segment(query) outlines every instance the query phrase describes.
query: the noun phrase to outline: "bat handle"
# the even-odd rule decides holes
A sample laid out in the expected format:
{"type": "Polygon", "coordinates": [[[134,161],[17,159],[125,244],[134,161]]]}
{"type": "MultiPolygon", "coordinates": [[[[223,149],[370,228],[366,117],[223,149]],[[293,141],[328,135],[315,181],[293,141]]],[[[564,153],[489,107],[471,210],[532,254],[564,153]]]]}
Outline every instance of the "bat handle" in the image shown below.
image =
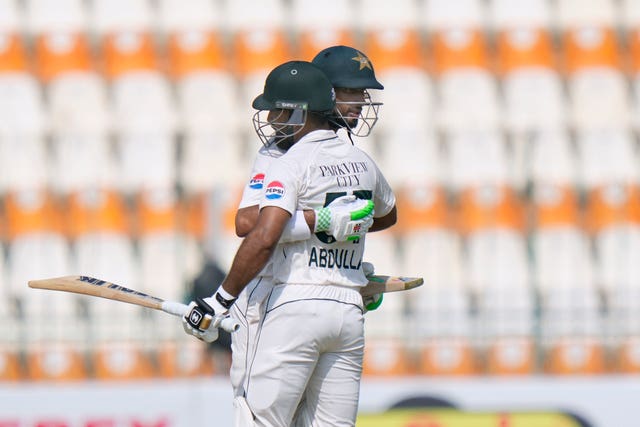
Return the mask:
{"type": "MultiPolygon", "coordinates": [[[[168,301],[163,301],[161,307],[162,311],[179,317],[183,317],[187,312],[188,306],[184,304],[178,302],[168,301]]],[[[230,317],[227,317],[222,320],[219,327],[228,332],[233,332],[237,331],[239,327],[239,323],[230,317]]]]}

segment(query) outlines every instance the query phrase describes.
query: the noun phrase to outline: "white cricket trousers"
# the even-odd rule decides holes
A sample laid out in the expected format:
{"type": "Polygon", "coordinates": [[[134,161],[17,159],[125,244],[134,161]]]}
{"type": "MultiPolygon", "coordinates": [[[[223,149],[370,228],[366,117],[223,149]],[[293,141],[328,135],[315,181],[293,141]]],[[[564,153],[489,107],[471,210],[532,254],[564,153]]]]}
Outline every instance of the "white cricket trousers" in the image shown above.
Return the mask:
{"type": "Polygon", "coordinates": [[[267,276],[259,276],[252,280],[243,290],[230,310],[230,314],[240,325],[237,331],[231,334],[231,344],[232,358],[230,370],[230,381],[233,389],[234,397],[244,396],[244,388],[248,366],[253,357],[258,327],[266,309],[266,298],[273,287],[272,276],[267,276]]]}
{"type": "Polygon", "coordinates": [[[248,368],[246,386],[246,399],[255,419],[255,425],[259,427],[351,427],[355,425],[358,406],[364,344],[364,323],[362,307],[362,298],[356,289],[327,285],[287,285],[274,285],[266,301],[266,311],[257,331],[255,355],[248,368]]]}

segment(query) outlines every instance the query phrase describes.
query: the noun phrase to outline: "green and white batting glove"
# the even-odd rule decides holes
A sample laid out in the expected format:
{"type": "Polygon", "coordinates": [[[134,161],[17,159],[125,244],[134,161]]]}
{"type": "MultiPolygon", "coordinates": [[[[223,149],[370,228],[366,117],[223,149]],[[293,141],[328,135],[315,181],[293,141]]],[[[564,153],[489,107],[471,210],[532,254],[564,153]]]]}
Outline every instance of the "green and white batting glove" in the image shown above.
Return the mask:
{"type": "MultiPolygon", "coordinates": [[[[373,311],[380,307],[383,301],[384,294],[380,293],[381,294],[375,294],[371,296],[363,297],[364,312],[373,311]]],[[[373,264],[368,262],[362,261],[362,270],[366,277],[372,276],[376,272],[373,264]]]]}
{"type": "Polygon", "coordinates": [[[355,240],[364,236],[373,223],[374,203],[370,200],[358,199],[353,195],[338,197],[328,205],[316,211],[316,218],[314,232],[325,232],[331,235],[338,241],[342,242],[355,240]]]}

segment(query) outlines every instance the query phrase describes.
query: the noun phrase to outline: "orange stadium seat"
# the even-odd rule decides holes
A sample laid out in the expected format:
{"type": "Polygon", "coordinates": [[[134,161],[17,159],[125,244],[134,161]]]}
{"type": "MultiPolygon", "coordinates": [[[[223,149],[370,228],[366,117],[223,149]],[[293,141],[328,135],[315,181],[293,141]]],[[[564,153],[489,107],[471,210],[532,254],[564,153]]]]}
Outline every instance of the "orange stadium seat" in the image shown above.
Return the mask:
{"type": "Polygon", "coordinates": [[[159,346],[157,355],[159,375],[164,378],[199,377],[205,376],[209,377],[217,373],[216,366],[206,344],[187,336],[187,340],[182,340],[164,343],[159,346]]]}
{"type": "Polygon", "coordinates": [[[593,275],[590,266],[588,239],[583,230],[583,220],[579,208],[577,196],[573,188],[557,186],[549,184],[538,186],[534,191],[531,204],[533,233],[532,237],[534,260],[534,269],[537,285],[543,293],[554,290],[578,285],[587,288],[593,284],[593,275]]]}
{"type": "Polygon", "coordinates": [[[81,33],[70,34],[66,33],[53,33],[51,34],[41,34],[36,38],[35,45],[35,49],[38,67],[38,74],[42,81],[46,83],[66,73],[75,72],[86,72],[92,70],[92,62],[89,41],[85,35],[81,33]]]}
{"type": "Polygon", "coordinates": [[[639,371],[640,366],[634,353],[637,349],[636,337],[640,334],[637,302],[640,289],[638,285],[640,278],[640,269],[636,260],[640,252],[640,191],[637,185],[628,183],[621,185],[609,185],[596,188],[588,192],[586,212],[588,226],[593,238],[595,252],[597,256],[595,264],[598,274],[598,281],[606,301],[608,314],[607,320],[610,339],[608,343],[613,348],[613,369],[620,372],[628,372],[639,371]]]}
{"type": "MultiPolygon", "coordinates": [[[[264,81],[269,71],[287,60],[295,59],[293,53],[293,47],[286,32],[287,24],[286,15],[287,11],[282,0],[268,0],[257,2],[250,0],[239,0],[231,2],[227,2],[224,11],[224,17],[229,33],[233,64],[232,68],[239,84],[240,92],[240,104],[238,112],[239,116],[250,118],[255,111],[251,108],[251,103],[255,97],[262,92],[264,81]]],[[[240,131],[252,132],[251,122],[247,120],[240,123],[240,131]]]]}
{"type": "Polygon", "coordinates": [[[174,79],[178,80],[190,74],[204,71],[226,69],[230,66],[227,59],[227,56],[221,34],[217,31],[212,29],[208,31],[191,31],[173,32],[168,35],[167,46],[169,57],[169,64],[171,73],[174,79]]]}
{"type": "Polygon", "coordinates": [[[485,187],[469,188],[460,192],[458,205],[459,215],[459,226],[463,235],[469,235],[473,233],[491,228],[501,228],[522,231],[524,227],[524,213],[522,203],[515,192],[510,187],[492,186],[483,186],[485,187]]]}
{"type": "Polygon", "coordinates": [[[246,78],[257,72],[261,73],[262,78],[266,77],[266,73],[276,66],[291,58],[291,47],[283,31],[278,29],[251,30],[241,31],[235,34],[233,40],[233,49],[235,60],[235,69],[239,76],[246,78]]]}
{"type": "MultiPolygon", "coordinates": [[[[403,168],[419,171],[423,170],[422,163],[433,161],[429,156],[435,143],[433,111],[434,107],[434,89],[425,64],[425,50],[416,27],[405,27],[382,26],[378,29],[371,29],[365,35],[363,52],[370,58],[377,78],[385,87],[383,91],[370,90],[373,101],[383,102],[380,112],[381,117],[374,131],[367,139],[376,147],[374,138],[379,140],[378,150],[372,150],[371,154],[378,157],[384,165],[388,177],[395,181],[394,175],[398,175],[403,168]],[[400,157],[407,161],[415,161],[415,167],[408,165],[400,166],[400,157]]],[[[365,141],[358,141],[359,146],[365,141]]]]}
{"type": "MultiPolygon", "coordinates": [[[[32,72],[33,68],[25,45],[18,28],[14,29],[7,28],[7,32],[2,35],[3,40],[0,47],[0,115],[3,119],[0,143],[0,168],[3,172],[0,176],[0,191],[7,191],[45,187],[47,180],[46,145],[44,139],[44,133],[46,129],[45,111],[42,93],[38,83],[32,72]]],[[[9,15],[10,11],[2,11],[9,15]]]]}
{"type": "Polygon", "coordinates": [[[234,117],[236,113],[235,84],[234,78],[231,73],[232,64],[222,39],[222,35],[215,29],[208,29],[200,31],[183,30],[170,33],[168,41],[169,57],[169,64],[176,86],[178,99],[183,117],[182,121],[187,130],[196,130],[205,129],[210,131],[214,128],[219,131],[222,124],[234,129],[238,119],[234,117]]]}
{"type": "Polygon", "coordinates": [[[326,8],[322,3],[312,0],[294,0],[291,5],[291,19],[296,37],[296,50],[300,58],[310,61],[320,51],[329,46],[341,45],[354,46],[355,38],[354,29],[350,20],[354,12],[352,3],[347,0],[334,1],[331,8],[326,8]]]}
{"type": "Polygon", "coordinates": [[[564,70],[569,75],[588,68],[603,67],[618,69],[621,67],[621,58],[615,29],[611,28],[577,28],[575,29],[568,29],[563,35],[564,57],[564,70]]]}
{"type": "Polygon", "coordinates": [[[536,368],[535,348],[532,335],[524,337],[493,338],[489,345],[486,358],[486,373],[493,375],[528,375],[534,373],[536,368]]]}
{"type": "Polygon", "coordinates": [[[400,218],[397,225],[397,232],[406,235],[410,235],[418,230],[433,228],[448,228],[453,225],[450,215],[451,214],[446,192],[443,187],[415,184],[411,183],[396,190],[397,194],[397,205],[400,218]]]}
{"type": "Polygon", "coordinates": [[[31,307],[30,302],[37,303],[41,302],[35,294],[27,293],[24,284],[30,279],[61,276],[69,273],[69,256],[60,207],[52,195],[44,190],[26,191],[8,193],[4,198],[4,210],[6,217],[6,236],[8,244],[8,288],[13,295],[21,297],[27,313],[38,313],[37,309],[31,307]],[[40,256],[46,252],[46,257],[40,256]]]}
{"type": "Polygon", "coordinates": [[[584,130],[576,133],[575,143],[579,168],[581,172],[580,179],[581,186],[587,191],[595,187],[604,186],[611,184],[623,184],[629,182],[637,182],[640,177],[640,172],[637,166],[639,159],[631,129],[619,127],[604,129],[584,130]]]}
{"type": "Polygon", "coordinates": [[[582,26],[594,26],[601,25],[612,26],[617,24],[617,8],[615,0],[557,0],[554,5],[555,21],[555,25],[561,30],[565,30],[582,26]]]}
{"type": "Polygon", "coordinates": [[[515,176],[508,167],[512,160],[503,135],[496,130],[457,130],[445,135],[445,158],[447,162],[447,185],[456,194],[469,188],[486,186],[490,187],[501,186],[516,187],[515,176]]]}
{"type": "Polygon", "coordinates": [[[88,376],[88,371],[84,353],[75,346],[64,343],[56,342],[54,343],[47,343],[31,344],[27,352],[27,375],[30,380],[37,381],[54,381],[58,382],[87,380],[88,376]]]}
{"type": "Polygon", "coordinates": [[[216,236],[215,239],[211,239],[207,242],[211,247],[206,249],[211,256],[216,260],[225,272],[229,269],[241,240],[235,233],[235,216],[241,197],[243,187],[239,187],[239,183],[235,186],[226,186],[222,185],[215,188],[211,194],[203,201],[206,208],[203,212],[209,215],[211,219],[211,223],[206,237],[211,233],[216,236]]]}
{"type": "MultiPolygon", "coordinates": [[[[140,289],[139,268],[131,235],[131,216],[121,194],[107,190],[92,190],[71,194],[67,201],[67,218],[70,230],[72,247],[75,255],[75,271],[134,289],[140,289]]],[[[87,310],[92,326],[92,339],[91,359],[102,359],[92,363],[102,363],[102,373],[107,372],[108,365],[105,361],[120,357],[128,361],[137,354],[144,360],[145,356],[141,348],[140,337],[147,336],[144,330],[147,325],[139,307],[98,298],[87,299],[87,310]],[[119,346],[125,347],[120,354],[119,346]]]]}
{"type": "Polygon", "coordinates": [[[400,234],[401,262],[398,267],[404,275],[424,277],[425,286],[412,291],[406,295],[411,315],[405,320],[422,340],[445,336],[469,337],[471,325],[468,296],[462,280],[462,249],[461,240],[454,227],[452,211],[443,188],[426,185],[409,185],[397,190],[399,218],[397,230],[400,234]]]}
{"type": "Polygon", "coordinates": [[[375,377],[402,376],[411,374],[415,372],[414,366],[409,353],[402,340],[390,338],[384,339],[371,339],[367,340],[364,353],[363,366],[363,377],[375,377]]]}
{"type": "Polygon", "coordinates": [[[184,235],[184,252],[183,250],[185,275],[189,279],[195,278],[200,271],[204,263],[203,250],[206,242],[208,225],[207,224],[209,212],[208,201],[208,193],[189,194],[183,198],[185,223],[181,225],[184,235]]]}
{"type": "Polygon", "coordinates": [[[163,18],[163,29],[166,34],[169,57],[169,67],[174,84],[179,118],[183,131],[182,148],[177,167],[177,179],[187,193],[196,193],[210,190],[228,176],[232,181],[242,166],[241,144],[233,143],[232,139],[237,137],[237,130],[241,121],[248,122],[248,118],[240,117],[238,104],[237,81],[232,71],[233,61],[220,27],[220,19],[210,2],[196,1],[186,7],[183,1],[165,0],[160,4],[163,18]],[[221,166],[224,170],[210,167],[210,159],[217,156],[227,159],[221,166]]]}
{"type": "MultiPolygon", "coordinates": [[[[438,164],[434,114],[434,87],[427,70],[426,50],[415,23],[411,21],[416,16],[406,2],[395,3],[381,2],[385,4],[377,13],[390,18],[385,21],[367,24],[363,42],[363,51],[370,59],[378,80],[385,86],[385,90],[370,90],[373,101],[385,103],[380,108],[380,118],[372,134],[365,141],[371,144],[371,150],[365,149],[378,159],[392,185],[403,185],[409,176],[434,169],[430,165],[438,164]],[[415,174],[408,174],[407,170],[413,170],[415,174]],[[396,7],[398,11],[390,10],[396,7]]],[[[363,8],[370,11],[370,5],[364,3],[363,8]]],[[[358,140],[359,147],[366,142],[358,140]]],[[[370,12],[377,17],[376,12],[370,12]]]]}
{"type": "Polygon", "coordinates": [[[416,29],[410,28],[389,28],[384,30],[371,31],[365,35],[364,51],[372,62],[376,72],[382,75],[393,69],[402,69],[407,68],[420,70],[426,73],[428,64],[425,61],[425,48],[422,42],[420,35],[416,29]]]}
{"type": "Polygon", "coordinates": [[[569,375],[578,374],[582,375],[597,374],[601,374],[605,372],[605,357],[603,348],[599,341],[591,338],[567,338],[561,340],[551,347],[546,356],[544,371],[549,374],[558,375],[569,375]]]}
{"type": "Polygon", "coordinates": [[[487,50],[487,41],[483,32],[479,29],[451,29],[435,32],[432,36],[433,68],[435,74],[440,76],[454,70],[462,68],[484,69],[490,71],[492,67],[487,50]]]}
{"type": "Polygon", "coordinates": [[[532,236],[532,246],[534,258],[534,279],[540,293],[540,318],[545,360],[545,372],[562,374],[599,372],[603,366],[603,346],[600,338],[604,327],[595,284],[595,275],[591,257],[588,237],[583,228],[584,223],[574,188],[547,184],[537,186],[533,193],[532,214],[534,229],[532,236]]]}
{"type": "MultiPolygon", "coordinates": [[[[410,145],[421,151],[431,143],[425,137],[431,138],[434,124],[432,117],[434,91],[427,70],[427,52],[421,36],[419,25],[419,9],[415,2],[404,0],[393,3],[380,0],[358,4],[356,14],[361,17],[359,25],[362,33],[362,51],[370,60],[378,81],[384,85],[385,89],[380,91],[374,90],[369,91],[374,101],[383,102],[379,115],[385,119],[379,121],[375,130],[365,141],[358,141],[358,145],[365,143],[370,145],[370,153],[382,162],[389,161],[385,168],[389,176],[398,169],[398,157],[412,158],[406,154],[412,150],[410,145]],[[397,151],[390,149],[391,145],[397,147],[397,151]]],[[[414,157],[419,159],[421,153],[414,157]]]]}
{"type": "Polygon", "coordinates": [[[437,123],[445,130],[451,131],[455,129],[482,129],[493,128],[499,124],[500,108],[496,82],[492,73],[493,66],[490,62],[487,50],[487,42],[483,33],[478,29],[459,28],[437,31],[432,34],[432,49],[434,61],[434,72],[438,82],[441,110],[437,123]],[[475,94],[470,98],[469,93],[475,94]]]}
{"type": "Polygon", "coordinates": [[[18,352],[14,349],[6,349],[2,348],[0,351],[0,382],[16,382],[22,380],[24,377],[24,373],[21,364],[18,352]]]}
{"type": "MultiPolygon", "coordinates": [[[[0,263],[0,291],[6,296],[0,302],[0,382],[13,382],[18,381],[24,378],[23,360],[20,354],[19,338],[21,331],[19,317],[15,314],[16,308],[11,299],[7,297],[4,264],[4,250],[0,250],[0,256],[2,256],[0,263]]],[[[0,230],[5,230],[2,226],[0,230]]]]}
{"type": "Polygon", "coordinates": [[[174,133],[177,125],[177,119],[174,109],[171,88],[163,73],[166,64],[160,62],[156,50],[155,40],[149,28],[142,27],[137,29],[115,30],[105,33],[101,40],[105,74],[110,80],[113,100],[115,132],[117,137],[117,155],[120,171],[118,184],[122,191],[130,193],[147,188],[167,187],[174,183],[176,170],[174,133]],[[143,168],[139,167],[142,162],[152,166],[143,168]]]}
{"type": "Polygon", "coordinates": [[[77,316],[77,297],[67,293],[27,292],[26,282],[33,279],[63,276],[71,273],[71,256],[66,238],[60,205],[52,196],[44,191],[35,192],[9,193],[5,198],[4,209],[7,215],[8,258],[9,256],[8,275],[9,295],[18,298],[21,308],[20,321],[28,325],[24,330],[24,338],[28,344],[25,350],[26,374],[30,379],[56,379],[63,380],[78,379],[85,376],[83,365],[77,363],[82,358],[79,344],[82,338],[83,323],[77,316]]]}
{"type": "Polygon", "coordinates": [[[124,193],[130,195],[142,190],[170,188],[175,184],[177,178],[176,141],[172,133],[160,129],[156,132],[152,132],[147,134],[134,132],[130,133],[125,132],[119,136],[117,150],[117,162],[119,169],[118,179],[115,185],[124,193]],[[141,167],[144,163],[145,167],[141,167]]]}
{"type": "Polygon", "coordinates": [[[99,380],[138,380],[152,378],[155,374],[155,370],[151,360],[150,354],[146,351],[136,342],[128,342],[109,342],[97,345],[92,356],[92,372],[94,377],[99,380]]]}
{"type": "Polygon", "coordinates": [[[140,193],[137,198],[136,204],[137,236],[142,290],[159,295],[164,299],[173,300],[181,300],[185,292],[184,285],[185,281],[182,237],[181,226],[185,219],[183,215],[181,204],[173,190],[157,190],[140,193]]]}
{"type": "Polygon", "coordinates": [[[572,144],[568,134],[564,129],[557,128],[552,130],[536,132],[525,142],[528,160],[525,166],[527,180],[533,187],[544,186],[549,184],[564,187],[574,187],[578,181],[578,175],[576,155],[572,148],[572,144]]]}
{"type": "Polygon", "coordinates": [[[544,28],[552,26],[552,6],[548,0],[522,0],[516,3],[509,0],[492,0],[488,6],[488,12],[490,24],[493,29],[499,32],[520,29],[544,28]]]}
{"type": "Polygon", "coordinates": [[[542,68],[555,69],[557,65],[556,54],[554,50],[552,36],[546,29],[534,28],[517,28],[509,30],[505,30],[499,33],[497,41],[498,61],[498,70],[501,75],[505,76],[515,71],[530,68],[542,68]]]}
{"type": "MultiPolygon", "coordinates": [[[[264,81],[269,71],[285,61],[292,59],[292,48],[283,30],[278,28],[258,28],[250,30],[240,30],[233,35],[233,45],[232,49],[234,60],[234,74],[239,78],[241,98],[241,109],[243,117],[251,117],[254,111],[251,107],[251,103],[255,97],[262,92],[264,81]]],[[[250,129],[250,123],[247,119],[246,124],[241,125],[241,129],[250,129]]]]}
{"type": "Polygon", "coordinates": [[[460,193],[459,208],[459,225],[465,240],[466,252],[466,284],[475,295],[477,331],[488,342],[486,349],[487,369],[505,374],[530,371],[532,369],[533,351],[532,341],[534,317],[534,301],[531,287],[526,242],[523,233],[525,222],[523,203],[511,188],[488,188],[467,189],[460,193]],[[517,347],[523,353],[518,360],[503,358],[505,349],[512,342],[519,343],[517,347]]]}
{"type": "Polygon", "coordinates": [[[478,369],[475,352],[470,344],[469,340],[465,338],[448,337],[446,338],[437,338],[423,341],[421,353],[420,373],[429,376],[466,376],[476,374],[478,369]]]}
{"type": "Polygon", "coordinates": [[[623,341],[621,345],[619,345],[614,358],[614,364],[613,369],[617,372],[625,374],[636,374],[640,373],[640,357],[638,356],[640,353],[640,343],[638,337],[632,337],[623,341]]]}
{"type": "Polygon", "coordinates": [[[568,88],[571,100],[571,107],[573,124],[579,128],[590,129],[607,126],[627,126],[630,122],[630,103],[626,81],[622,67],[619,43],[614,28],[602,27],[580,27],[566,30],[563,35],[564,57],[564,69],[568,79],[568,88]]]}
{"type": "Polygon", "coordinates": [[[298,35],[297,52],[299,52],[299,57],[308,61],[312,60],[315,55],[323,49],[329,46],[341,45],[350,46],[354,46],[355,42],[355,38],[350,28],[338,28],[334,29],[317,29],[304,31],[298,35]]]}
{"type": "Polygon", "coordinates": [[[420,23],[422,27],[430,31],[439,31],[443,29],[462,28],[484,28],[486,25],[486,14],[487,10],[481,0],[459,0],[453,3],[446,0],[429,0],[421,10],[420,23]]]}
{"type": "Polygon", "coordinates": [[[633,120],[632,124],[636,130],[640,127],[640,122],[638,112],[640,109],[640,23],[638,24],[629,24],[631,25],[627,30],[627,37],[626,41],[628,49],[628,76],[632,87],[633,107],[633,120]]]}
{"type": "Polygon", "coordinates": [[[599,233],[611,226],[622,224],[640,224],[640,188],[636,185],[630,183],[619,185],[609,185],[597,187],[593,189],[588,193],[587,200],[587,211],[586,209],[588,227],[594,235],[599,233]]]}
{"type": "Polygon", "coordinates": [[[497,64],[499,74],[502,78],[504,92],[506,123],[510,130],[520,132],[551,126],[559,126],[563,124],[565,111],[561,80],[557,67],[557,61],[551,34],[544,28],[509,28],[499,32],[497,40],[497,64]]]}
{"type": "Polygon", "coordinates": [[[155,71],[159,65],[156,53],[155,41],[153,37],[150,33],[140,32],[124,32],[120,33],[114,33],[105,35],[102,40],[102,53],[104,60],[104,71],[106,76],[113,80],[125,74],[135,71],[155,71]]]}
{"type": "Polygon", "coordinates": [[[23,72],[29,70],[32,64],[29,63],[24,41],[19,33],[3,35],[4,40],[0,48],[0,74],[10,72],[23,72]]]}

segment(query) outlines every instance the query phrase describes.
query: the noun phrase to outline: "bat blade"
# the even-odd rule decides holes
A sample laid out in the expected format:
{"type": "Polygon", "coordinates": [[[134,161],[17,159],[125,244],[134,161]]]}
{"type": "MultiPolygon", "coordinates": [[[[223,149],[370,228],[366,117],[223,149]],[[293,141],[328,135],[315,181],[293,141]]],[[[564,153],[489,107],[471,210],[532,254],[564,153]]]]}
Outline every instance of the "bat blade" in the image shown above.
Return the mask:
{"type": "Polygon", "coordinates": [[[128,303],[161,310],[164,300],[159,298],[106,281],[88,276],[65,276],[55,278],[36,280],[32,280],[28,282],[29,287],[39,289],[56,290],[99,297],[128,303]]]}
{"type": "Polygon", "coordinates": [[[404,291],[416,288],[424,284],[424,279],[420,277],[388,276],[390,275],[373,275],[368,277],[369,283],[360,289],[361,296],[370,296],[381,293],[404,291]]]}
{"type": "MultiPolygon", "coordinates": [[[[99,297],[103,298],[132,304],[163,311],[169,314],[180,317],[186,314],[188,307],[182,303],[169,301],[121,286],[104,280],[98,279],[88,276],[65,276],[55,278],[36,280],[32,280],[28,282],[28,286],[32,288],[48,290],[55,290],[99,297]]],[[[226,317],[220,322],[220,327],[228,332],[234,332],[239,328],[239,324],[235,320],[230,317],[226,317]]]]}

